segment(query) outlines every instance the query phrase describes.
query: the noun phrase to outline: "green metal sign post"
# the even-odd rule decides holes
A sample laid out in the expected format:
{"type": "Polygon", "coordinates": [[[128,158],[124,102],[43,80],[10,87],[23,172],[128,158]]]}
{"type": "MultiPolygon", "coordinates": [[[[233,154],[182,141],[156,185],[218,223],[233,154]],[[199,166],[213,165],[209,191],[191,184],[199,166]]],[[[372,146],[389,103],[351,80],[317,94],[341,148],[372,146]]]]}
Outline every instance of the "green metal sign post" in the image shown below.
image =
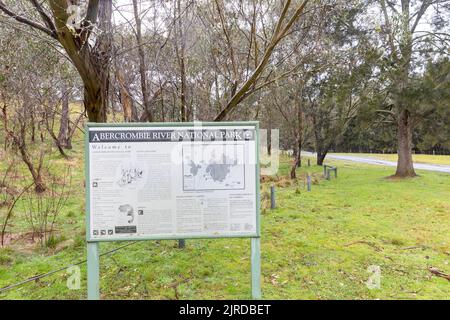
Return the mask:
{"type": "Polygon", "coordinates": [[[261,270],[260,247],[260,238],[251,238],[251,266],[252,288],[252,299],[261,299],[261,282],[260,284],[261,276],[261,270]]]}
{"type": "Polygon", "coordinates": [[[88,300],[100,300],[100,271],[99,242],[87,242],[87,272],[88,300]]]}
{"type": "Polygon", "coordinates": [[[238,234],[228,233],[218,234],[182,235],[183,239],[226,238],[251,238],[251,295],[253,299],[261,299],[261,269],[260,246],[260,177],[259,154],[259,122],[236,122],[182,123],[135,123],[113,124],[96,124],[87,123],[85,133],[85,164],[86,186],[86,226],[87,240],[87,298],[90,300],[96,300],[100,299],[100,260],[99,243],[102,241],[124,241],[147,240],[176,240],[181,238],[180,235],[154,236],[151,235],[123,237],[110,237],[100,238],[91,236],[97,234],[92,232],[91,217],[96,212],[91,212],[91,182],[95,188],[97,182],[91,181],[90,150],[90,131],[92,127],[96,130],[105,129],[113,129],[122,134],[131,128],[162,128],[166,131],[183,127],[188,127],[197,130],[199,126],[209,128],[208,130],[224,131],[229,129],[237,130],[241,127],[247,128],[251,127],[254,131],[255,161],[255,184],[256,228],[254,233],[246,233],[238,234]]]}
{"type": "MultiPolygon", "coordinates": [[[[87,291],[88,300],[100,300],[100,275],[99,242],[87,242],[87,291]]],[[[252,299],[258,300],[261,299],[261,270],[260,247],[260,238],[251,238],[251,289],[252,299]]]]}

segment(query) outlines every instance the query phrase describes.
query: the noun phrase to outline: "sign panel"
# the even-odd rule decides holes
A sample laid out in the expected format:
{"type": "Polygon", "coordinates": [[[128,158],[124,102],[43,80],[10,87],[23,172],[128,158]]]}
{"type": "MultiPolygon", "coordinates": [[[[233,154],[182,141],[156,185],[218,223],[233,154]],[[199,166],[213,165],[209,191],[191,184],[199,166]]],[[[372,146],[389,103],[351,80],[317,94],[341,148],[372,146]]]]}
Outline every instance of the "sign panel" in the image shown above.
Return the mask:
{"type": "Polygon", "coordinates": [[[259,176],[258,153],[258,122],[228,122],[224,123],[98,124],[88,124],[86,132],[86,165],[88,241],[140,240],[149,239],[178,239],[224,237],[259,237],[259,176]]]}

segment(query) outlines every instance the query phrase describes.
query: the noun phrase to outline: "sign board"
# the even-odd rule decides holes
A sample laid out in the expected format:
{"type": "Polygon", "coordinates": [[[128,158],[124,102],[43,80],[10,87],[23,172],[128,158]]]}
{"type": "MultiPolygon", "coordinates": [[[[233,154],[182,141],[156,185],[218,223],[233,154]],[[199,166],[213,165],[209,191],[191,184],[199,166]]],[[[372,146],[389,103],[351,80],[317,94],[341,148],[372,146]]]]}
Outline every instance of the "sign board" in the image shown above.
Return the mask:
{"type": "Polygon", "coordinates": [[[126,240],[209,238],[226,237],[259,237],[259,178],[258,155],[258,122],[234,123],[219,123],[87,124],[86,151],[87,220],[87,240],[91,242],[126,240]]]}
{"type": "Polygon", "coordinates": [[[261,299],[260,277],[261,273],[260,257],[259,186],[259,122],[203,122],[199,123],[161,123],[87,124],[85,134],[85,163],[86,185],[88,299],[100,299],[100,265],[99,243],[103,241],[148,240],[235,237],[251,237],[251,270],[252,298],[261,299]]]}

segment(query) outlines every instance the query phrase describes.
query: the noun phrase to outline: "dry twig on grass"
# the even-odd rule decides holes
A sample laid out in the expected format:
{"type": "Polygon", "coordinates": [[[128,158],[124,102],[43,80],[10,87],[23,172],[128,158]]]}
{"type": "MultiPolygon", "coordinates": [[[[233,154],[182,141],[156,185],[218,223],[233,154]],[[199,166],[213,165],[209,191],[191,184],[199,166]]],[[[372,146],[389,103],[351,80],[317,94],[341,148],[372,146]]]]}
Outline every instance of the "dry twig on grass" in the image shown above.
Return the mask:
{"type": "Polygon", "coordinates": [[[436,276],[441,277],[450,281],[450,275],[444,273],[438,269],[432,266],[429,266],[428,269],[432,274],[436,276]]]}

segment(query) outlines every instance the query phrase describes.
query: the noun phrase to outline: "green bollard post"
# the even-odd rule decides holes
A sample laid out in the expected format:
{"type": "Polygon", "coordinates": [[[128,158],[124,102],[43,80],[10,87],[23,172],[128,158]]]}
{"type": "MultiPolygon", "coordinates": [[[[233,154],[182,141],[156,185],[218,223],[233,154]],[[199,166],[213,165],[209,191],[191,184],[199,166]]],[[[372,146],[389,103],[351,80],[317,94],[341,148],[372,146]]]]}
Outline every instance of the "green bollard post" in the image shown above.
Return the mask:
{"type": "Polygon", "coordinates": [[[271,205],[271,209],[275,209],[276,207],[275,192],[275,188],[276,187],[272,186],[270,188],[271,205]]]}

